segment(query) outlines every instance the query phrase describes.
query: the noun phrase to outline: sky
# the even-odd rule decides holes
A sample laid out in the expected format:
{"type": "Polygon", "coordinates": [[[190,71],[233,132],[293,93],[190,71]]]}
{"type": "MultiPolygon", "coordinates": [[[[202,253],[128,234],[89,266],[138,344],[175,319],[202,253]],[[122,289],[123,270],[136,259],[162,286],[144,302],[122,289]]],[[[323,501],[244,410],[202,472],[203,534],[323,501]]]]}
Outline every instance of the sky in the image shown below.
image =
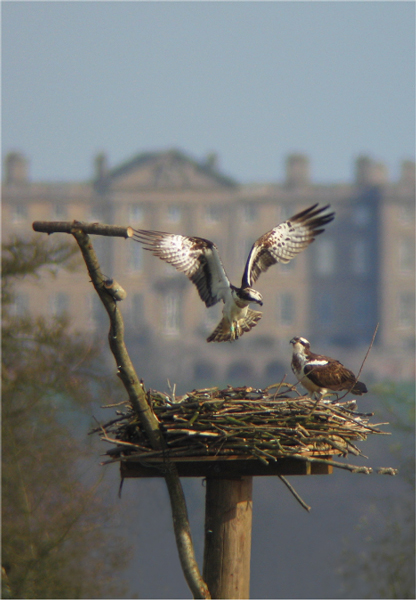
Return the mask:
{"type": "Polygon", "coordinates": [[[411,2],[276,1],[272,2],[157,2],[126,1],[62,2],[2,2],[2,154],[20,150],[29,160],[32,181],[83,181],[93,177],[94,156],[105,151],[111,168],[142,152],[178,148],[197,160],[204,160],[208,153],[217,152],[220,171],[242,183],[276,182],[283,179],[285,159],[293,151],[309,155],[313,183],[349,182],[354,178],[354,160],[362,153],[386,164],[392,181],[399,177],[401,160],[415,158],[415,4],[411,2]]]}

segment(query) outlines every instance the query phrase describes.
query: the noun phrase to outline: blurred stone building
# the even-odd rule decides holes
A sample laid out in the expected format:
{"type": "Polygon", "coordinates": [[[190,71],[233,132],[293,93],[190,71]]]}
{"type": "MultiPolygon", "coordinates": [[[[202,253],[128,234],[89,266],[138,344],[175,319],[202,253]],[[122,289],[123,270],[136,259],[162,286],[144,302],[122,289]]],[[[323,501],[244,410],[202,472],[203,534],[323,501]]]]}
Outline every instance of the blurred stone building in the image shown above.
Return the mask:
{"type": "MultiPolygon", "coordinates": [[[[263,318],[252,331],[233,344],[207,344],[204,340],[220,321],[222,305],[206,309],[189,280],[130,240],[99,237],[92,239],[106,275],[116,278],[128,292],[128,298],[120,305],[126,324],[127,340],[142,365],[141,374],[146,377],[211,381],[220,380],[248,384],[253,379],[268,386],[290,370],[291,347],[288,342],[295,334],[307,337],[315,351],[333,355],[358,372],[376,326],[380,322],[376,341],[364,368],[368,378],[406,380],[414,378],[415,316],[415,163],[403,161],[398,181],[390,181],[384,165],[363,156],[355,161],[355,180],[349,184],[312,184],[308,157],[298,154],[287,157],[285,181],[243,186],[220,172],[215,154],[200,163],[176,149],[154,153],[141,153],[118,167],[110,167],[104,154],[97,156],[91,181],[59,184],[31,182],[28,161],[20,152],[6,155],[3,174],[3,242],[14,236],[31,237],[31,224],[35,220],[100,222],[207,237],[217,244],[230,281],[239,285],[250,246],[259,236],[298,211],[316,203],[332,205],[337,217],[308,249],[287,265],[275,265],[255,283],[264,298],[263,318]]],[[[73,273],[60,272],[55,280],[47,275],[39,281],[22,280],[14,307],[15,313],[50,314],[70,313],[77,329],[107,333],[106,317],[84,270],[73,273]]]]}

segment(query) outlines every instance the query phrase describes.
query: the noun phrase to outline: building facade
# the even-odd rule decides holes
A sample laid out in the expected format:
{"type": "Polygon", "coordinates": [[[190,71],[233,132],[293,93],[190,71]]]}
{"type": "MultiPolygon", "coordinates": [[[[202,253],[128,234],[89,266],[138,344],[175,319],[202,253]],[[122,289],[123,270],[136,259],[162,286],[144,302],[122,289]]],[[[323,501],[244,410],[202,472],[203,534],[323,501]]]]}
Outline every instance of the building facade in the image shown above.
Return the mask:
{"type": "MultiPolygon", "coordinates": [[[[376,341],[365,366],[372,378],[409,379],[414,376],[415,304],[414,200],[415,190],[414,162],[404,161],[399,181],[390,182],[383,166],[364,156],[356,159],[354,183],[334,185],[316,185],[311,182],[309,160],[301,154],[287,157],[285,182],[243,186],[220,172],[213,154],[201,163],[176,150],[155,153],[142,153],[116,168],[110,168],[104,155],[97,156],[92,181],[60,184],[31,182],[26,158],[15,152],[5,158],[3,185],[3,241],[32,235],[31,226],[34,220],[98,222],[200,236],[216,242],[230,280],[238,286],[251,245],[259,236],[287,218],[314,203],[329,204],[337,215],[315,242],[288,265],[275,265],[255,285],[264,297],[263,317],[255,328],[233,344],[206,344],[205,339],[221,319],[221,305],[206,309],[190,281],[131,240],[99,237],[92,239],[105,274],[118,280],[129,294],[121,306],[126,325],[127,339],[147,373],[176,380],[184,377],[198,380],[254,378],[267,385],[290,371],[290,338],[297,334],[308,338],[316,351],[333,355],[357,371],[379,323],[376,341]]],[[[14,310],[18,313],[56,315],[68,311],[76,328],[93,333],[106,327],[106,316],[84,271],[59,273],[54,279],[46,274],[40,281],[24,280],[19,285],[14,310]]]]}

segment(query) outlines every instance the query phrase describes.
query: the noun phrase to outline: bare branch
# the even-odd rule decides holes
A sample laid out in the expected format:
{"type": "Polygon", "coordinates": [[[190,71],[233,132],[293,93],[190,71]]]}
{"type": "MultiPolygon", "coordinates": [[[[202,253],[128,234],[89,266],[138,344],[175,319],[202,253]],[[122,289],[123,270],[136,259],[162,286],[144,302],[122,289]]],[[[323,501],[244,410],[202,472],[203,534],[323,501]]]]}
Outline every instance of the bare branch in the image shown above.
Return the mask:
{"type": "Polygon", "coordinates": [[[129,238],[133,236],[133,231],[131,227],[124,227],[94,223],[86,223],[75,220],[71,222],[65,221],[35,221],[32,226],[35,231],[51,234],[57,232],[73,234],[74,229],[80,230],[86,234],[129,238]]]}
{"type": "MultiPolygon", "coordinates": [[[[94,250],[89,238],[83,228],[73,227],[72,232],[79,245],[89,272],[93,284],[108,313],[110,321],[109,341],[111,350],[115,358],[118,369],[118,374],[128,392],[131,403],[140,420],[152,446],[156,450],[164,450],[163,438],[159,429],[159,423],[153,411],[148,404],[144,387],[138,377],[128,354],[124,341],[124,325],[121,314],[115,301],[108,293],[104,285],[105,278],[102,273],[94,250]]],[[[195,598],[211,598],[208,589],[200,573],[195,557],[185,499],[176,466],[166,456],[163,470],[170,497],[175,535],[179,555],[185,578],[195,598]]]]}

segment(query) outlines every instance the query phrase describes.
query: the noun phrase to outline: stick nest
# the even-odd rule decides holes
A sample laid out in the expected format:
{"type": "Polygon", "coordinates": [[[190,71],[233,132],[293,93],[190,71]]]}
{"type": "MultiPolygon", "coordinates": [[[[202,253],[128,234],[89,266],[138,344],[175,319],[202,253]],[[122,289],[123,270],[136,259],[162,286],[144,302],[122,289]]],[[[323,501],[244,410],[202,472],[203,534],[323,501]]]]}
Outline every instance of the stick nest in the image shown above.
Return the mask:
{"type": "Polygon", "coordinates": [[[172,460],[187,457],[230,456],[253,457],[267,463],[283,457],[299,455],[312,457],[332,454],[364,456],[354,442],[366,439],[369,434],[387,434],[378,428],[388,423],[370,424],[369,419],[374,413],[356,413],[356,401],[327,403],[315,401],[298,393],[295,387],[287,384],[276,384],[263,390],[246,387],[220,389],[216,387],[207,389],[194,390],[180,397],[151,390],[147,392],[148,402],[158,419],[164,437],[166,449],[162,452],[154,451],[151,446],[136,414],[128,403],[120,403],[126,407],[116,411],[117,417],[92,431],[100,433],[101,439],[116,446],[105,453],[111,457],[110,462],[128,457],[145,461],[159,458],[167,454],[172,460]]]}

